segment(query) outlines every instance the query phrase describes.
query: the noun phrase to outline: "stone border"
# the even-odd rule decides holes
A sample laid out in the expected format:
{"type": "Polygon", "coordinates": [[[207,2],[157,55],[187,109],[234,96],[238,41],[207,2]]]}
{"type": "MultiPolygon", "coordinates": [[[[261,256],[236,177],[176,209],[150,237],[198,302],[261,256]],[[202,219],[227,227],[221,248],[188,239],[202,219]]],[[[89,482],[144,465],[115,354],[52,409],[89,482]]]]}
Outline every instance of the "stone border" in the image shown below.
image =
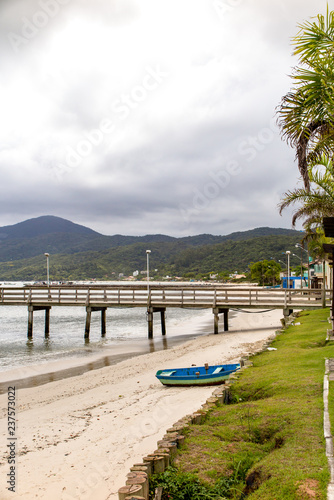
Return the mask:
{"type": "Polygon", "coordinates": [[[154,473],[160,473],[164,472],[176,455],[177,450],[184,441],[185,437],[184,433],[190,424],[200,424],[204,421],[206,414],[219,404],[228,402],[229,392],[229,384],[217,387],[210,398],[208,398],[198,411],[179,420],[170,428],[166,432],[162,439],[157,442],[157,449],[151,454],[143,458],[143,463],[139,463],[135,464],[130,468],[130,472],[127,476],[126,485],[118,490],[118,494],[119,500],[148,500],[149,480],[149,476],[154,473]]]}

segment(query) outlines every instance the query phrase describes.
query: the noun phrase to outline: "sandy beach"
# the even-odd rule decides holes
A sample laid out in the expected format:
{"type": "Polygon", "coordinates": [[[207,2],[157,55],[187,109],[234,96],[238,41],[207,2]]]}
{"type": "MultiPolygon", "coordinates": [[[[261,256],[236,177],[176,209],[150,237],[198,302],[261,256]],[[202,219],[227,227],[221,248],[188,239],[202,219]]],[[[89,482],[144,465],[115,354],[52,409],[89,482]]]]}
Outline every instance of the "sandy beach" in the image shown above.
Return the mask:
{"type": "MultiPolygon", "coordinates": [[[[15,468],[15,493],[9,491],[7,482],[10,469],[8,461],[9,446],[7,419],[7,392],[0,395],[1,407],[0,434],[1,443],[0,480],[0,499],[5,500],[14,498],[60,500],[116,500],[118,488],[125,484],[125,477],[133,463],[142,461],[142,457],[156,449],[156,443],[170,426],[180,418],[199,409],[212,392],[212,387],[192,388],[165,388],[154,376],[158,369],[195,365],[238,362],[241,357],[260,349],[263,343],[280,328],[281,309],[264,313],[239,313],[231,319],[229,332],[201,336],[166,350],[144,354],[84,373],[34,387],[16,389],[16,416],[17,426],[15,446],[16,459],[15,468]]],[[[207,328],[208,332],[212,330],[212,314],[207,313],[211,323],[207,328]]]]}

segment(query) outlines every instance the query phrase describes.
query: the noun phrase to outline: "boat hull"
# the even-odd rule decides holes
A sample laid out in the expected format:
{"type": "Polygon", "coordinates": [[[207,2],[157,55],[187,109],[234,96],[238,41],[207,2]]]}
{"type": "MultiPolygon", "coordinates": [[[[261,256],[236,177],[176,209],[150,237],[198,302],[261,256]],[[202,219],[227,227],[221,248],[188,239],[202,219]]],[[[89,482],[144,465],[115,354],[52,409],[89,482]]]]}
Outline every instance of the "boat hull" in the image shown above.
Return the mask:
{"type": "Polygon", "coordinates": [[[211,366],[207,368],[203,367],[197,367],[163,370],[159,370],[156,374],[156,376],[163,385],[172,386],[179,386],[183,387],[192,386],[208,386],[224,384],[231,374],[240,369],[240,364],[233,365],[219,365],[211,366]]]}

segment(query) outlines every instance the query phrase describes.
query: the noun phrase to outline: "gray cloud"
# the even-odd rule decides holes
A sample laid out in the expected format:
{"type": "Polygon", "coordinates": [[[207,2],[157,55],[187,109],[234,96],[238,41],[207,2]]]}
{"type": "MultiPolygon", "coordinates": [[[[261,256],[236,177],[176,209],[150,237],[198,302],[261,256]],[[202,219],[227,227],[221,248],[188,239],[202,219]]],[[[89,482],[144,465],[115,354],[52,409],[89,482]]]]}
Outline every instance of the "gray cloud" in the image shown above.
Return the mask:
{"type": "Polygon", "coordinates": [[[144,234],[155,232],[177,235],[207,233],[222,234],[264,225],[290,227],[290,212],[278,216],[277,204],[283,193],[296,185],[299,176],[293,153],[281,139],[274,119],[276,107],[291,85],[288,75],[297,61],[291,54],[290,38],[297,33],[297,24],[325,10],[325,2],[315,7],[314,1],[260,0],[233,2],[227,0],[190,2],[147,0],[99,0],[93,3],[87,0],[7,0],[0,4],[0,53],[2,61],[0,140],[1,206],[0,226],[44,214],[60,215],[105,233],[144,234]]]}

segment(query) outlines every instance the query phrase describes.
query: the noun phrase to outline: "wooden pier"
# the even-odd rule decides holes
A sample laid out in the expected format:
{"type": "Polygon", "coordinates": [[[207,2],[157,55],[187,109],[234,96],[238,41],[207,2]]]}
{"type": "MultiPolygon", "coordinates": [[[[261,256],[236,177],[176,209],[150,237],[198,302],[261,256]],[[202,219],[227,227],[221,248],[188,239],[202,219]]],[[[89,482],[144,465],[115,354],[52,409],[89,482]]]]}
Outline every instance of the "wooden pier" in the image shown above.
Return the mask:
{"type": "Polygon", "coordinates": [[[45,337],[49,336],[50,320],[50,312],[52,307],[66,306],[86,307],[86,320],[84,336],[88,340],[90,332],[91,316],[93,312],[101,312],[101,335],[106,336],[106,313],[108,308],[119,307],[145,307],[147,312],[148,332],[148,337],[153,339],[153,321],[154,313],[160,313],[162,335],[166,335],[165,314],[167,307],[188,308],[211,308],[214,315],[214,333],[218,333],[219,315],[224,314],[224,331],[228,331],[228,313],[230,309],[282,309],[284,316],[288,316],[294,309],[316,309],[322,307],[330,306],[331,290],[307,289],[271,289],[256,287],[240,287],[217,285],[191,284],[158,284],[153,282],[147,290],[147,284],[139,284],[135,283],[111,285],[65,285],[10,287],[0,287],[0,306],[28,306],[28,339],[33,337],[33,312],[45,310],[45,337]]]}

